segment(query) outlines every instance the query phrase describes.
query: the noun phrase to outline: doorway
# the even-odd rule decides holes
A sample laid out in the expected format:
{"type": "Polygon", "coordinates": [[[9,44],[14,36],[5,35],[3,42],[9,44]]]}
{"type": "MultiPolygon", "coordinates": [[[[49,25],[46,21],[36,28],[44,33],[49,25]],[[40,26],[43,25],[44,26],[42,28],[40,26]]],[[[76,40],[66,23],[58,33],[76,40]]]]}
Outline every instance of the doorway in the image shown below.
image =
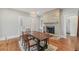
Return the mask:
{"type": "Polygon", "coordinates": [[[79,36],[79,15],[78,17],[78,22],[77,33],[78,38],[79,36]]]}

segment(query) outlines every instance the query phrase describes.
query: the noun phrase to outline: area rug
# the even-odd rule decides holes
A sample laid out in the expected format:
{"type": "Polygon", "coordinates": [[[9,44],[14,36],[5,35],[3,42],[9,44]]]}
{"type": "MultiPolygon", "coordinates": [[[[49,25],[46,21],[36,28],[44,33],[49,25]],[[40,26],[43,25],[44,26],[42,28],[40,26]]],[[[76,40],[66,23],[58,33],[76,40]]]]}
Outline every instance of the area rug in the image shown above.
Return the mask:
{"type": "Polygon", "coordinates": [[[48,48],[44,50],[47,51],[55,51],[59,48],[53,45],[49,44],[48,43],[48,48]]]}

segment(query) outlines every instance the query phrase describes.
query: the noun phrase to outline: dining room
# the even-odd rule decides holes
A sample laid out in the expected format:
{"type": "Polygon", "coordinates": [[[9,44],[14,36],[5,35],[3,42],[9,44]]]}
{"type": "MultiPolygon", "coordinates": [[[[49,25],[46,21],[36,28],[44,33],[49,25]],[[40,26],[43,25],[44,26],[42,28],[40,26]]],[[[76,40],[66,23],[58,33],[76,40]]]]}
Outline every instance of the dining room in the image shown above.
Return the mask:
{"type": "Polygon", "coordinates": [[[77,30],[77,19],[78,9],[76,8],[67,9],[61,8],[0,8],[0,51],[74,51],[79,50],[78,47],[79,47],[78,44],[79,40],[77,39],[79,39],[77,36],[76,38],[77,30]],[[72,30],[73,26],[72,26],[73,24],[75,28],[73,29],[72,30]],[[69,23],[70,22],[72,23],[69,23]],[[71,25],[68,25],[69,24],[71,25]]]}

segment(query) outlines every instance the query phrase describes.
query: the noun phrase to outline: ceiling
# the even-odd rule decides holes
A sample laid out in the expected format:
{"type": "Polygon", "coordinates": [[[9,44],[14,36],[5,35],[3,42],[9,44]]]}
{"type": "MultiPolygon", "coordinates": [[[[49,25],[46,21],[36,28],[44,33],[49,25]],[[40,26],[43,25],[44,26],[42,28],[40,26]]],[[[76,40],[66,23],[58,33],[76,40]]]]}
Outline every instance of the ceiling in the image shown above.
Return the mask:
{"type": "Polygon", "coordinates": [[[38,15],[42,15],[42,14],[51,10],[54,10],[56,8],[14,8],[14,9],[25,12],[29,13],[34,12],[38,14],[38,15]]]}

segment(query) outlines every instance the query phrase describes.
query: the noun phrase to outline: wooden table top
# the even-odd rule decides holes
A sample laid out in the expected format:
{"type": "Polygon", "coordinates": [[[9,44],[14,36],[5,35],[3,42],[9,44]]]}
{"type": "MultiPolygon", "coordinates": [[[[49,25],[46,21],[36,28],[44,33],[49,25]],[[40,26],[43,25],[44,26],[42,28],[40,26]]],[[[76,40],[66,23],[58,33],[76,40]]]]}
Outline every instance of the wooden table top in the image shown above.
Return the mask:
{"type": "Polygon", "coordinates": [[[45,33],[41,32],[33,32],[31,35],[40,40],[44,40],[50,37],[49,36],[49,35],[45,33]]]}

